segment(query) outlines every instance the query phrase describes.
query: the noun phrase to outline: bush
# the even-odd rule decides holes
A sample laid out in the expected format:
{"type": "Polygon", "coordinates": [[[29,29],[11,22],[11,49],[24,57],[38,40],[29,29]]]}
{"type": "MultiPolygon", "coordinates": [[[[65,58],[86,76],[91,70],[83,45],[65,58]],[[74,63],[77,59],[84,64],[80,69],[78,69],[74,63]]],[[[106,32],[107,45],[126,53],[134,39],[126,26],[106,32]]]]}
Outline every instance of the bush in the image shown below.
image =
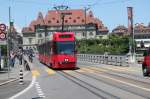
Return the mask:
{"type": "Polygon", "coordinates": [[[77,48],[78,52],[83,53],[91,53],[95,54],[93,53],[104,54],[106,52],[110,53],[111,54],[124,54],[128,53],[129,49],[129,38],[130,37],[126,36],[121,37],[121,36],[110,35],[108,39],[97,39],[81,40],[77,41],[78,45],[77,48]]]}
{"type": "Polygon", "coordinates": [[[1,51],[1,56],[7,56],[7,45],[0,45],[1,51]]]}

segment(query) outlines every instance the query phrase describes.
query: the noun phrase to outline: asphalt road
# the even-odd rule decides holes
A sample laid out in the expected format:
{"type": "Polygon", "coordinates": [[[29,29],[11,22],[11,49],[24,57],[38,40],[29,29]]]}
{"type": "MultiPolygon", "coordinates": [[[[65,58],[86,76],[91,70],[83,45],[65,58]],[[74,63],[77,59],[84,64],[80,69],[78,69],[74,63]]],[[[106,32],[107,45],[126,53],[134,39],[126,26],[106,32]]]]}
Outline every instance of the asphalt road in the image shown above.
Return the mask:
{"type": "MultiPolygon", "coordinates": [[[[20,85],[16,85],[15,82],[10,84],[10,89],[8,89],[6,94],[4,93],[3,97],[10,97],[10,99],[146,99],[150,98],[150,78],[146,77],[146,78],[142,76],[141,67],[139,66],[121,67],[115,66],[111,66],[99,64],[90,63],[86,62],[78,62],[77,67],[79,68],[75,70],[56,70],[58,71],[53,70],[38,62],[38,60],[34,59],[34,63],[30,64],[31,66],[32,64],[32,78],[31,80],[31,75],[26,76],[25,81],[26,82],[21,89],[20,85]],[[25,86],[27,86],[29,82],[31,82],[29,86],[25,88],[25,86]]],[[[0,94],[0,99],[4,99],[6,98],[1,98],[0,94]]],[[[2,90],[0,90],[1,94],[2,90]]]]}

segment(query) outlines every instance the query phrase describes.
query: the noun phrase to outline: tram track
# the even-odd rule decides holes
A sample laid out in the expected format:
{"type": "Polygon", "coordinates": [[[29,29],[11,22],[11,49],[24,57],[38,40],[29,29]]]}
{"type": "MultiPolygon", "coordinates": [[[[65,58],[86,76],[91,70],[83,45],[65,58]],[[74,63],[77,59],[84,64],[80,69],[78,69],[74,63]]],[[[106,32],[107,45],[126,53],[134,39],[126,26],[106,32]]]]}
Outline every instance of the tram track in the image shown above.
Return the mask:
{"type": "MultiPolygon", "coordinates": [[[[104,83],[113,87],[115,87],[119,89],[124,90],[124,91],[129,92],[133,94],[144,98],[149,99],[150,97],[147,97],[143,95],[130,90],[126,88],[124,88],[120,86],[113,84],[112,83],[105,80],[99,79],[101,78],[95,78],[97,77],[87,74],[86,74],[82,72],[74,71],[75,72],[82,75],[93,79],[100,82],[104,83]]],[[[83,70],[84,71],[88,72],[89,71],[83,70]]]]}
{"type": "MultiPolygon", "coordinates": [[[[141,84],[144,84],[146,86],[150,86],[150,83],[148,82],[142,81],[137,79],[133,79],[129,77],[127,77],[120,75],[117,74],[118,72],[114,71],[115,70],[111,70],[104,68],[102,68],[98,69],[100,68],[95,69],[97,68],[86,67],[86,69],[89,69],[97,72],[98,73],[104,72],[105,73],[111,76],[113,76],[121,78],[128,80],[131,80],[137,83],[137,82],[141,84]],[[103,70],[107,70],[107,71],[103,71],[103,70]],[[107,72],[108,70],[109,72],[107,72]],[[101,69],[101,70],[100,71],[100,69],[101,69]],[[110,72],[110,71],[111,71],[112,72],[110,72]],[[115,72],[115,73],[114,74],[114,72],[115,72]]],[[[120,74],[122,73],[120,73],[119,71],[120,74]]],[[[137,78],[138,78],[138,77],[137,76],[137,78]]]]}
{"type": "MultiPolygon", "coordinates": [[[[108,71],[111,71],[116,72],[122,74],[128,75],[136,78],[144,78],[137,75],[125,72],[123,72],[115,70],[109,69],[102,67],[99,68],[110,70],[108,71]]],[[[83,64],[81,65],[85,66],[85,64],[83,64]]],[[[95,66],[93,67],[97,67],[99,66],[95,66]]],[[[112,67],[114,67],[113,65],[112,67]]],[[[150,83],[149,82],[149,84],[150,84],[150,83]]]]}
{"type": "Polygon", "coordinates": [[[74,83],[83,88],[87,90],[98,97],[102,99],[109,99],[107,98],[116,99],[121,99],[119,97],[105,91],[99,88],[95,87],[95,86],[84,81],[70,74],[63,71],[57,71],[57,73],[69,80],[74,83]]]}
{"type": "MultiPolygon", "coordinates": [[[[118,76],[125,78],[130,79],[143,83],[149,84],[150,86],[150,82],[149,81],[139,80],[144,78],[137,75],[125,72],[121,72],[121,71],[114,70],[107,68],[102,67],[92,66],[93,67],[98,69],[101,69],[109,71],[109,75],[110,74],[118,76]],[[120,74],[122,75],[117,75],[120,74]],[[126,77],[127,76],[129,77],[126,77]]],[[[86,68],[90,68],[92,67],[86,66],[86,68]]],[[[145,79],[148,80],[150,80],[150,78],[145,79]]],[[[86,65],[81,64],[84,66],[86,65]]],[[[101,71],[102,70],[100,70],[100,71],[101,71]]],[[[106,73],[106,72],[105,71],[105,73],[106,73]]],[[[108,73],[108,72],[107,71],[107,73],[108,73]]]]}

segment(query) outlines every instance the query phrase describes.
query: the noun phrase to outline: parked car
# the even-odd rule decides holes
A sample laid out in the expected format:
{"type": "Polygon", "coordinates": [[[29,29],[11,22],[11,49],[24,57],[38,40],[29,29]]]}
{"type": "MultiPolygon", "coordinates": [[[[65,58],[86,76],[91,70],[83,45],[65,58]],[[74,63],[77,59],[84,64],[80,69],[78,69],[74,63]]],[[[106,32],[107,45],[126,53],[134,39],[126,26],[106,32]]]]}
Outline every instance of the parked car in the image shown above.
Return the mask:
{"type": "Polygon", "coordinates": [[[143,76],[149,76],[150,72],[150,49],[149,49],[145,51],[144,54],[144,60],[142,64],[143,76]]]}

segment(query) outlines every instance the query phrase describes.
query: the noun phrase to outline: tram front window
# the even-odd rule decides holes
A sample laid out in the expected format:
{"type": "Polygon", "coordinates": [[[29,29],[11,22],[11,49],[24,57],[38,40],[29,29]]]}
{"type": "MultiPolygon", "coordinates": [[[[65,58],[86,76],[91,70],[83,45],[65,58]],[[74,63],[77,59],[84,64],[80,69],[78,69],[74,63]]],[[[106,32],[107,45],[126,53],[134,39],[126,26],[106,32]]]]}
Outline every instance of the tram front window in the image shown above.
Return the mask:
{"type": "Polygon", "coordinates": [[[74,54],[75,50],[75,42],[73,41],[67,41],[63,42],[56,42],[56,50],[57,54],[74,54]]]}

